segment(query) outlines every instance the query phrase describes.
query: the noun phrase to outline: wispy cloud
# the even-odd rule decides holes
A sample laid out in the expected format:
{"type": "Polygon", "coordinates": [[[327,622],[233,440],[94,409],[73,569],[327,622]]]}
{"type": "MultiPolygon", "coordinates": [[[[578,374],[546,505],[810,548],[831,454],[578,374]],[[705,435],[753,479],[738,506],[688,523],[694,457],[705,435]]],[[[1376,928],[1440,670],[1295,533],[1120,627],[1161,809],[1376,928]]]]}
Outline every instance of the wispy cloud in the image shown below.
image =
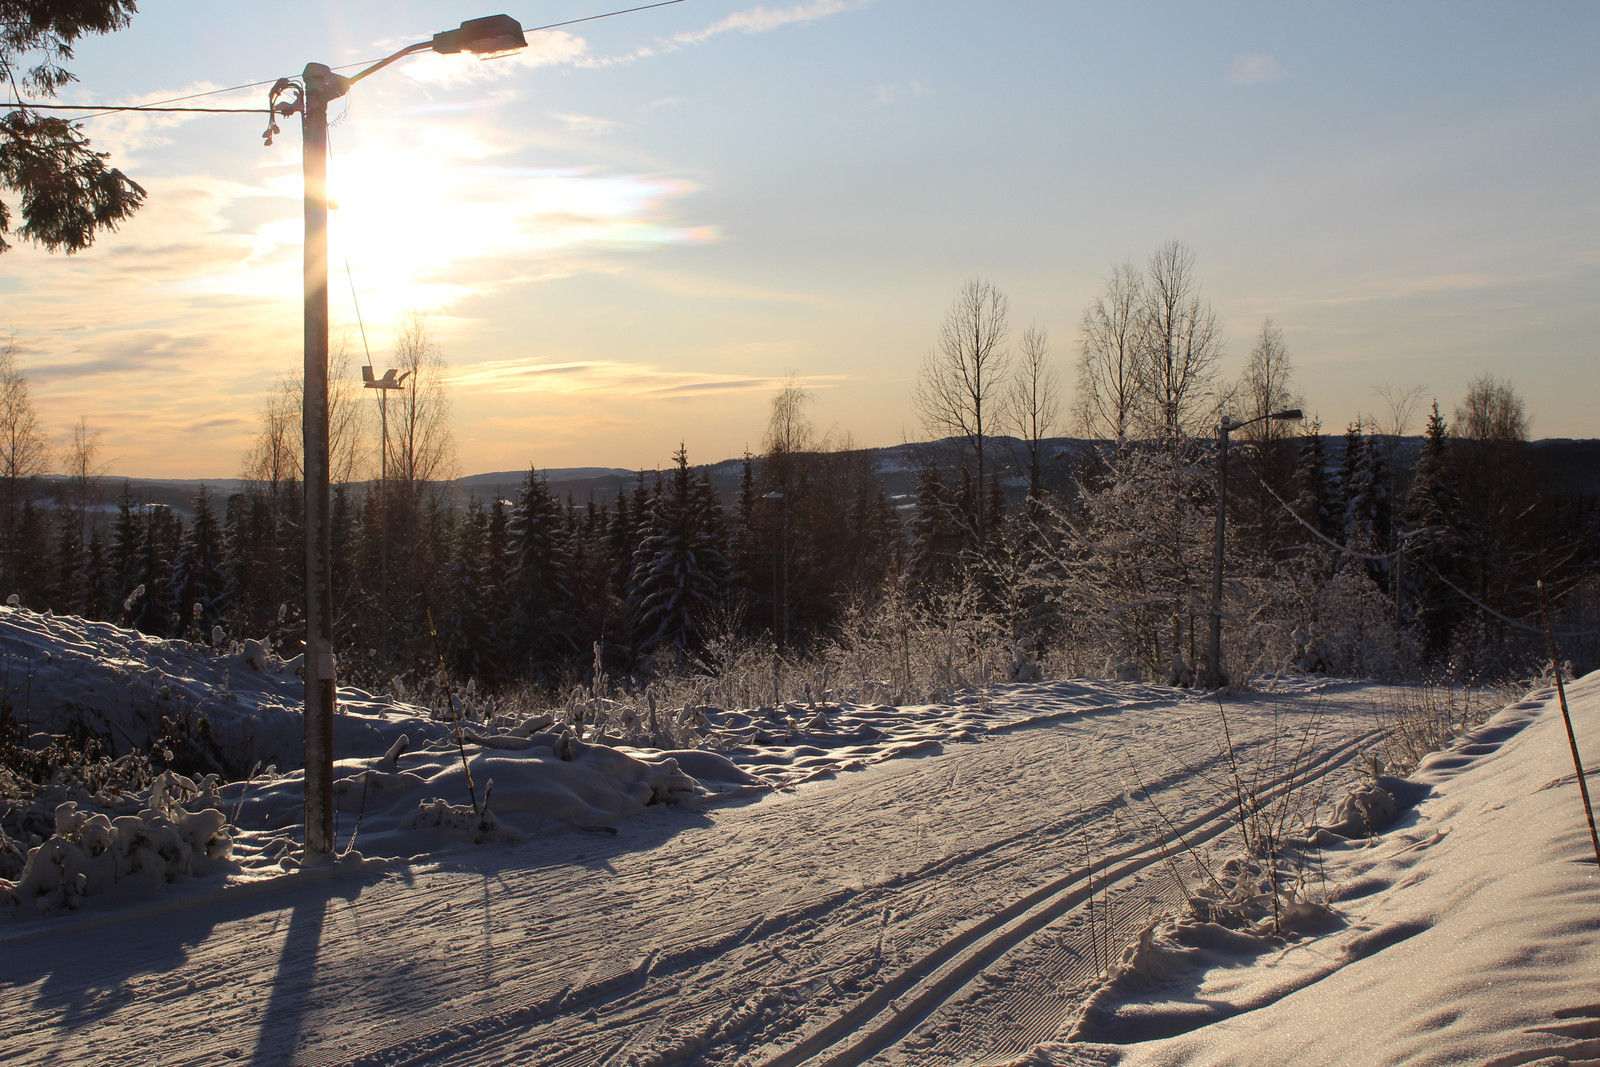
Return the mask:
{"type": "Polygon", "coordinates": [[[904,99],[916,98],[926,95],[930,90],[919,80],[912,80],[904,85],[873,85],[871,90],[875,103],[881,106],[889,105],[904,99]]]}
{"type": "Polygon", "coordinates": [[[1495,276],[1479,272],[1461,272],[1437,274],[1397,275],[1366,280],[1359,286],[1340,294],[1307,296],[1295,302],[1310,306],[1323,305],[1341,305],[1408,300],[1416,297],[1479,291],[1517,284],[1531,280],[1548,280],[1549,275],[1538,275],[1527,277],[1495,276]]]}
{"type": "Polygon", "coordinates": [[[672,42],[683,45],[697,44],[715,35],[727,32],[763,33],[794,23],[809,23],[832,15],[864,6],[864,0],[812,0],[784,8],[756,7],[732,14],[701,30],[674,35],[672,42]]]}
{"type": "MultiPolygon", "coordinates": [[[[657,399],[686,398],[716,394],[772,390],[787,380],[781,377],[740,375],[665,369],[657,364],[602,360],[551,362],[523,359],[475,363],[451,378],[452,384],[468,389],[492,390],[497,393],[551,393],[571,395],[601,394],[613,397],[626,396],[657,399]]],[[[844,378],[840,376],[819,376],[806,379],[806,384],[821,387],[844,378]]]]}
{"type": "Polygon", "coordinates": [[[729,32],[764,33],[790,25],[811,23],[833,15],[863,7],[872,0],[809,0],[803,3],[781,8],[756,7],[733,13],[699,30],[682,32],[661,40],[654,46],[643,46],[623,55],[607,57],[585,57],[576,61],[580,66],[600,66],[631,63],[643,58],[700,44],[713,37],[729,32]]]}
{"type": "Polygon", "coordinates": [[[1263,54],[1246,54],[1238,57],[1234,62],[1226,80],[1236,84],[1260,84],[1280,81],[1288,76],[1288,71],[1279,64],[1275,57],[1263,54]]]}
{"type": "Polygon", "coordinates": [[[622,127],[623,123],[618,120],[583,114],[565,113],[553,113],[552,117],[563,124],[568,130],[579,133],[597,135],[608,134],[622,127]]]}

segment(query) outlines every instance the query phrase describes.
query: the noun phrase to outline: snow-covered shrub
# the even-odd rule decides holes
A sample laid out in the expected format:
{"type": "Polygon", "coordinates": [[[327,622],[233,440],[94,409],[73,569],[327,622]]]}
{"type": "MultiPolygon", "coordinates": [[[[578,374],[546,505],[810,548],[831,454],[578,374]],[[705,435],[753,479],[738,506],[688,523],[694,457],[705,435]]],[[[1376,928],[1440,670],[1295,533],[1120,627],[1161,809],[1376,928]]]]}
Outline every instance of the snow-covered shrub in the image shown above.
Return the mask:
{"type": "Polygon", "coordinates": [[[166,771],[151,783],[147,805],[136,814],[114,816],[103,811],[83,811],[77,801],[63,801],[54,810],[54,833],[30,851],[16,881],[0,879],[0,898],[18,905],[31,904],[45,910],[79,907],[84,897],[106,893],[121,882],[157,886],[183,875],[203,874],[232,859],[232,839],[217,791],[218,781],[213,775],[199,782],[166,771]]]}
{"type": "Polygon", "coordinates": [[[1192,441],[1129,446],[1103,456],[1093,473],[1081,480],[1075,510],[1053,507],[1046,510],[1048,564],[1036,570],[1061,616],[1062,638],[1081,672],[1092,673],[1104,663],[1138,662],[1145,677],[1163,679],[1174,655],[1186,652],[1209,616],[1209,586],[1214,518],[1214,477],[1205,452],[1192,441]]]}
{"type": "Polygon", "coordinates": [[[1018,646],[1005,621],[986,606],[987,599],[975,575],[968,575],[968,581],[954,590],[914,600],[898,581],[881,597],[848,605],[833,636],[809,665],[803,683],[811,681],[819,667],[826,667],[834,693],[863,704],[876,700],[903,705],[939,701],[967,687],[982,686],[1005,680],[1018,646]]]}
{"type": "Polygon", "coordinates": [[[1514,697],[1504,692],[1489,692],[1471,687],[1460,687],[1430,683],[1415,686],[1397,687],[1389,704],[1378,712],[1378,724],[1385,733],[1378,750],[1384,768],[1395,774],[1409,774],[1429,752],[1441,749],[1484,720],[1514,697]]]}
{"type": "Polygon", "coordinates": [[[1420,656],[1414,637],[1396,624],[1393,603],[1359,564],[1339,568],[1321,589],[1315,603],[1315,618],[1309,629],[1314,640],[1314,652],[1328,673],[1368,677],[1396,677],[1415,671],[1420,656]]]}

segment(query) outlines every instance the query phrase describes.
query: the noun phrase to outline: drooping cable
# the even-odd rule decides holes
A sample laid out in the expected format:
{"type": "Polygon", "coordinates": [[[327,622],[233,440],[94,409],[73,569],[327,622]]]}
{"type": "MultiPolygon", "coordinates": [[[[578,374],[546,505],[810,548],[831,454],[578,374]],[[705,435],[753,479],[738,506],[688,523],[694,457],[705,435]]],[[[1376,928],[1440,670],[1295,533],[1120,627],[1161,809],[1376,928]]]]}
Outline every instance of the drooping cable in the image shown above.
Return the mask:
{"type": "MultiPolygon", "coordinates": [[[[1340,554],[1365,561],[1392,561],[1400,555],[1402,549],[1383,554],[1363,553],[1340,544],[1327,536],[1299,514],[1263,481],[1262,486],[1293,519],[1318,539],[1340,554]]],[[[1427,560],[1417,556],[1410,556],[1412,562],[1422,564],[1438,580],[1464,599],[1485,613],[1518,630],[1542,635],[1545,630],[1513,619],[1496,610],[1461,588],[1444,575],[1427,560]]],[[[1598,634],[1600,630],[1590,629],[1575,631],[1557,632],[1557,636],[1568,638],[1598,634]]],[[[1401,539],[1403,541],[1425,531],[1417,529],[1401,539]]]]}
{"type": "MultiPolygon", "coordinates": [[[[341,228],[340,249],[346,272],[349,287],[366,358],[367,367],[373,366],[370,350],[362,316],[349,258],[347,243],[341,228]]],[[[327,143],[328,163],[330,176],[336,184],[337,176],[331,131],[327,143]]]]}

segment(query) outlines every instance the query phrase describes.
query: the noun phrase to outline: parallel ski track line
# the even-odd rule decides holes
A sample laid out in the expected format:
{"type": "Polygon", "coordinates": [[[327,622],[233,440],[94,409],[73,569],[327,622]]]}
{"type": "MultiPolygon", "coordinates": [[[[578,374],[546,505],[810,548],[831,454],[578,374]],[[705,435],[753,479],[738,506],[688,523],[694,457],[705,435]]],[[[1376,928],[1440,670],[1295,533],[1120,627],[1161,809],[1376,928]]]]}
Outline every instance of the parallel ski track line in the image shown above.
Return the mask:
{"type": "MultiPolygon", "coordinates": [[[[868,995],[854,1007],[793,1047],[765,1061],[762,1067],[854,1067],[892,1046],[971,980],[1022,941],[1088,899],[1087,871],[1078,871],[1047,884],[974,925],[868,995]],[[845,1046],[821,1059],[826,1053],[840,1045],[845,1046]]],[[[1119,864],[1103,876],[1115,883],[1171,856],[1173,847],[1186,848],[1214,839],[1233,827],[1233,803],[1223,803],[1179,825],[1157,839],[1109,857],[1106,862],[1119,864]]],[[[1267,801],[1322,777],[1346,763],[1382,732],[1373,730],[1345,743],[1318,760],[1314,774],[1308,769],[1276,778],[1262,794],[1267,801]]]]}
{"type": "MultiPolygon", "coordinates": [[[[1104,806],[1104,802],[1047,824],[1031,826],[855,888],[842,889],[791,910],[779,910],[736,931],[653,952],[633,966],[619,965],[601,978],[592,973],[554,998],[541,996],[441,1028],[436,1021],[420,1021],[383,1041],[361,1041],[339,1058],[325,1062],[331,1067],[406,1067],[431,1061],[513,1030],[521,1029],[643,992],[648,982],[695,969],[746,942],[759,942],[851,904],[982,859],[1033,838],[1061,833],[1104,806]]],[[[1067,876],[1038,889],[924,957],[921,961],[866,997],[823,1031],[837,1036],[818,1046],[818,1052],[838,1042],[878,1015],[908,989],[921,988],[934,973],[976,938],[1062,891],[1081,876],[1067,876]],[[857,1020],[835,1031],[843,1019],[857,1020]]],[[[1173,842],[1170,834],[1106,857],[1105,864],[1156,851],[1155,857],[1100,875],[1117,881],[1161,858],[1160,851],[1173,842]]],[[[1374,730],[1324,756],[1318,776],[1349,760],[1349,754],[1378,735],[1374,730]]],[[[1140,787],[1153,791],[1192,777],[1193,767],[1180,767],[1140,787]]],[[[1232,807],[1225,803],[1178,828],[1180,836],[1217,818],[1232,807]]],[[[906,1032],[971,978],[970,974],[906,1023],[906,1032]]],[[[1163,706],[1160,701],[1129,701],[1105,711],[1122,711],[1163,706]]],[[[1003,732],[1020,727],[1048,725],[1077,713],[1009,725],[1003,732]]],[[[781,1057],[770,1065],[798,1063],[818,1055],[814,1050],[798,1061],[781,1057]]],[[[1227,829],[1226,822],[1205,836],[1206,841],[1227,829]]],[[[1008,942],[1008,948],[1025,938],[1030,930],[1008,942]]],[[[577,1067],[577,1062],[562,1056],[559,1062],[577,1067]]],[[[1061,906],[1062,913],[1077,904],[1076,900],[1061,906]]]]}
{"type": "MultiPolygon", "coordinates": [[[[985,858],[1030,839],[1068,830],[1084,817],[1082,812],[1042,826],[1032,826],[861,887],[836,891],[791,910],[781,910],[728,933],[656,951],[632,966],[620,966],[601,977],[591,974],[554,998],[542,997],[443,1028],[425,1023],[382,1044],[364,1043],[332,1063],[342,1067],[402,1067],[429,1062],[501,1035],[645,992],[646,983],[697,970],[743,944],[755,945],[851,905],[869,904],[886,892],[985,858]]],[[[764,1067],[791,1067],[813,1059],[833,1046],[853,1038],[855,1042],[825,1062],[828,1067],[859,1063],[897,1042],[980,972],[1022,941],[1087,898],[1087,886],[1069,891],[1088,877],[1085,870],[1044,885],[938,947],[803,1042],[768,1062],[764,1067]],[[900,1006],[908,992],[915,999],[900,1006]]],[[[1180,837],[1186,845],[1208,841],[1232,828],[1232,802],[1220,804],[1169,832],[1097,861],[1095,883],[1121,881],[1169,856],[1180,837]]],[[[1269,798],[1334,771],[1379,734],[1373,730],[1335,748],[1298,775],[1274,778],[1264,795],[1269,798]]],[[[534,1058],[530,1063],[602,1064],[621,1049],[608,1046],[603,1053],[572,1059],[569,1052],[557,1052],[554,1059],[534,1058]]],[[[1192,768],[1181,768],[1145,785],[1151,789],[1192,776],[1192,768]]],[[[739,1005],[730,1005],[725,1014],[736,1014],[739,1005]]]]}

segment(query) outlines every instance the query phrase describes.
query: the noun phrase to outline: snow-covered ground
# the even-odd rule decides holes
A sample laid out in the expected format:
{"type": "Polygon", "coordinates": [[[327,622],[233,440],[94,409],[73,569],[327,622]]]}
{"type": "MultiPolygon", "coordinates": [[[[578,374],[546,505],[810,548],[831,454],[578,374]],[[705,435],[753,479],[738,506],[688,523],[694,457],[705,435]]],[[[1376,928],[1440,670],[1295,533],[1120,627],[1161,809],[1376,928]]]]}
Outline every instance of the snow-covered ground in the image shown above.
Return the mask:
{"type": "MultiPolygon", "coordinates": [[[[460,844],[521,840],[562,826],[604,830],[659,803],[689,806],[795,784],[905,755],[922,755],[1033,721],[1083,709],[1172,700],[1169,689],[1081,681],[1020,693],[996,688],[945,706],[887,707],[826,700],[742,710],[695,705],[657,711],[625,699],[587,698],[551,713],[473,721],[470,706],[460,727],[422,707],[349,687],[340,688],[334,732],[336,836],[348,867],[363,859],[423,856],[460,844]],[[684,749],[659,740],[663,734],[694,745],[684,749]]],[[[34,797],[35,823],[55,823],[58,836],[19,887],[0,886],[28,910],[50,912],[111,895],[146,895],[150,886],[197,874],[210,889],[271,876],[295,865],[303,831],[303,687],[294,662],[283,662],[256,641],[220,651],[182,641],[164,641],[104,623],[0,607],[0,700],[36,746],[74,730],[105,739],[112,754],[187,746],[195,771],[108,803],[67,785],[34,797]],[[81,892],[72,886],[73,871],[86,875],[81,892]],[[115,860],[96,861],[95,850],[115,852],[115,860]]],[[[203,889],[185,882],[178,893],[203,889]]]]}
{"type": "MultiPolygon", "coordinates": [[[[1427,758],[1410,780],[1420,801],[1376,837],[1329,843],[1321,875],[1331,888],[1332,913],[1308,918],[1303,931],[1287,940],[1248,936],[1191,918],[1160,923],[1120,962],[1126,970],[1098,992],[1072,1034],[1088,1043],[1048,1043],[1014,1062],[1021,1064],[1219,1065],[1249,1063],[1564,1065],[1600,1063],[1600,881],[1568,744],[1553,690],[1540,690],[1506,709],[1450,749],[1427,758]]],[[[1567,687],[1588,779],[1597,781],[1594,756],[1600,749],[1600,672],[1567,687]]]]}
{"type": "MultiPolygon", "coordinates": [[[[297,832],[297,678],[279,667],[71,620],[0,614],[0,647],[12,665],[5,700],[20,707],[19,673],[36,727],[96,707],[132,736],[152,699],[205,714],[242,760],[278,743],[280,767],[247,786],[219,781],[133,798],[148,826],[182,829],[184,813],[224,811],[233,855],[203,863],[203,840],[180,878],[128,877],[43,915],[44,894],[0,912],[0,1063],[806,1064],[1581,1063],[1600,1057],[1600,892],[1554,693],[1535,692],[1386,790],[1403,810],[1385,813],[1370,785],[1362,795],[1378,828],[1302,838],[1300,879],[1279,894],[1282,934],[1271,933],[1269,900],[1240,865],[1232,769],[1216,704],[1163,688],[1091,680],[1009,686],[923,709],[793,704],[774,709],[665,709],[704,746],[669,751],[595,743],[597,729],[531,721],[468,725],[463,742],[477,795],[493,780],[490,824],[473,814],[453,728],[418,709],[355,691],[341,693],[341,845],[362,812],[355,848],[366,861],[287,871],[297,832]],[[1194,918],[1196,897],[1218,922],[1194,918]]],[[[1306,812],[1355,785],[1396,694],[1376,684],[1297,681],[1227,698],[1224,708],[1238,770],[1268,814],[1306,812]]],[[[1581,746],[1600,751],[1600,675],[1568,687],[1581,746]]],[[[68,836],[86,832],[68,808],[68,836]]]]}

